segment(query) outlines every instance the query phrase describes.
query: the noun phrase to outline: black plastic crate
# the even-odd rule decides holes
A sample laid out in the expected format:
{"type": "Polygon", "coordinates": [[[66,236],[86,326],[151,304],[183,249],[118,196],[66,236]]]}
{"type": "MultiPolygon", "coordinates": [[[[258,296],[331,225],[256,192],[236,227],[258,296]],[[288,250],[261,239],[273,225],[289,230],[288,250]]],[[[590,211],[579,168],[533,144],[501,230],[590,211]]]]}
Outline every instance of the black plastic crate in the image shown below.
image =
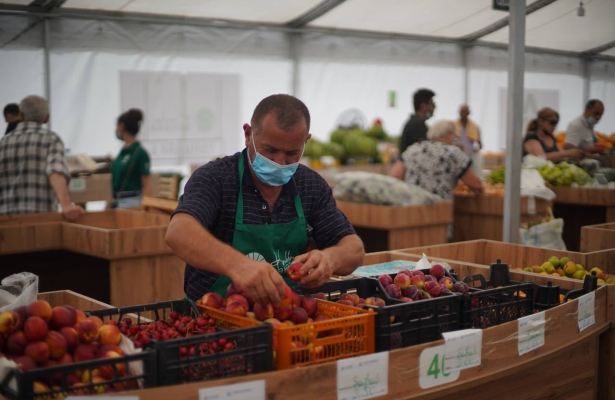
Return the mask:
{"type": "MultiPolygon", "coordinates": [[[[161,341],[152,341],[151,346],[156,351],[158,371],[158,385],[166,385],[236,376],[271,371],[273,367],[272,328],[270,324],[262,324],[258,326],[246,328],[228,329],[221,322],[217,332],[161,341]],[[232,349],[216,352],[221,343],[232,343],[232,349]],[[212,348],[215,352],[211,353],[212,348]]],[[[89,314],[98,316],[103,319],[113,319],[119,321],[125,317],[131,317],[137,324],[148,323],[152,320],[167,320],[173,311],[186,315],[199,316],[200,312],[190,301],[183,299],[114,309],[93,311],[89,314]]]]}
{"type": "Polygon", "coordinates": [[[530,314],[534,313],[534,299],[536,286],[532,283],[527,282],[525,283],[518,283],[500,287],[481,290],[474,290],[469,293],[462,296],[463,300],[463,309],[462,324],[463,328],[484,328],[511,321],[530,314]]]}
{"type": "Polygon", "coordinates": [[[318,288],[307,291],[311,293],[323,292],[329,300],[336,301],[344,293],[356,293],[363,298],[374,296],[383,298],[387,305],[383,307],[370,307],[377,312],[375,320],[375,331],[376,351],[385,351],[397,348],[405,347],[440,339],[443,332],[461,329],[461,296],[450,295],[436,298],[405,303],[400,300],[390,298],[384,294],[382,287],[376,279],[368,278],[360,278],[333,282],[329,282],[318,288]]]}
{"type": "Polygon", "coordinates": [[[8,399],[31,400],[39,399],[62,398],[68,395],[92,395],[144,388],[157,386],[157,378],[156,355],[154,350],[147,349],[138,353],[115,358],[108,358],[77,362],[71,364],[35,369],[25,372],[18,369],[10,370],[0,385],[0,393],[8,399]],[[93,382],[94,370],[104,367],[111,369],[113,378],[97,382],[93,382]],[[43,390],[39,387],[35,388],[35,382],[44,382],[47,387],[43,390]],[[118,373],[122,369],[126,371],[125,375],[118,373]],[[74,379],[78,379],[79,383],[76,387],[74,379]],[[142,372],[134,373],[139,368],[142,372]],[[132,376],[128,371],[133,372],[132,376]]]}

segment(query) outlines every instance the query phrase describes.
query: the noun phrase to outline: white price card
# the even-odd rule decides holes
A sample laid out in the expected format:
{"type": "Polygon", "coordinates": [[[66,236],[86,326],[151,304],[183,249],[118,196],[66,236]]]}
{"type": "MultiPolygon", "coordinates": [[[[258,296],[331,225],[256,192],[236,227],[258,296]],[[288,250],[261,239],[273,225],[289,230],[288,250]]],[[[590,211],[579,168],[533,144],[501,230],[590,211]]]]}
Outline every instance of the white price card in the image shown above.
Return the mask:
{"type": "Polygon", "coordinates": [[[526,316],[518,319],[518,355],[520,356],[545,345],[545,311],[526,316]]]}
{"type": "Polygon", "coordinates": [[[419,386],[424,389],[456,381],[459,377],[460,373],[459,370],[448,372],[445,371],[446,365],[446,357],[445,352],[446,344],[433,347],[427,348],[421,352],[419,362],[419,386]]]}
{"type": "Polygon", "coordinates": [[[337,400],[354,400],[369,399],[374,397],[383,396],[388,394],[388,384],[389,352],[382,352],[373,354],[341,360],[337,361],[337,400]]]}
{"type": "Polygon", "coordinates": [[[578,298],[578,326],[579,332],[584,330],[594,324],[595,324],[595,291],[592,291],[578,298]]]}
{"type": "Polygon", "coordinates": [[[107,396],[93,395],[91,396],[68,396],[64,399],[67,400],[138,400],[141,399],[137,396],[107,396]]]}
{"type": "Polygon", "coordinates": [[[444,332],[442,335],[445,340],[445,345],[446,362],[443,369],[448,373],[478,366],[481,364],[482,338],[482,329],[467,329],[458,331],[444,332]]]}
{"type": "Polygon", "coordinates": [[[255,380],[247,382],[199,389],[199,400],[265,400],[266,396],[265,389],[265,380],[255,380]]]}

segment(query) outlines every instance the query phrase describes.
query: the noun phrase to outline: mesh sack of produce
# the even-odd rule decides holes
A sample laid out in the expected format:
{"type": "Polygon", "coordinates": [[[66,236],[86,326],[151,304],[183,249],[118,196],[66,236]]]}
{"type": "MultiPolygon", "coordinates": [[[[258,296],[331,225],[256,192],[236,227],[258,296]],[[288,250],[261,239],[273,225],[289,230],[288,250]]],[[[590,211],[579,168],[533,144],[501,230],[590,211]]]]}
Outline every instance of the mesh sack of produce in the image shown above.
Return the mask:
{"type": "Polygon", "coordinates": [[[333,190],[334,197],[345,201],[381,205],[400,206],[404,206],[430,204],[442,201],[440,197],[433,194],[417,186],[408,184],[395,178],[375,173],[354,171],[350,172],[341,173],[335,176],[335,186],[333,190]]]}

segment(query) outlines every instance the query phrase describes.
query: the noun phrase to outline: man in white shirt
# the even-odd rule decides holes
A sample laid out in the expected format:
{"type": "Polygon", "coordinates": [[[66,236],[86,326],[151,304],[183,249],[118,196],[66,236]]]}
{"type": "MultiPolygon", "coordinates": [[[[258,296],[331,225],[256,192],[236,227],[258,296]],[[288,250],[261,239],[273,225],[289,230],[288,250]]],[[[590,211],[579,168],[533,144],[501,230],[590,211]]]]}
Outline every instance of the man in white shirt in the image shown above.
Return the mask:
{"type": "Polygon", "coordinates": [[[569,123],[566,132],[566,148],[579,148],[591,152],[602,152],[604,148],[596,145],[596,139],[593,128],[600,120],[604,112],[604,105],[601,100],[593,99],[586,102],[585,110],[583,114],[569,123]]]}

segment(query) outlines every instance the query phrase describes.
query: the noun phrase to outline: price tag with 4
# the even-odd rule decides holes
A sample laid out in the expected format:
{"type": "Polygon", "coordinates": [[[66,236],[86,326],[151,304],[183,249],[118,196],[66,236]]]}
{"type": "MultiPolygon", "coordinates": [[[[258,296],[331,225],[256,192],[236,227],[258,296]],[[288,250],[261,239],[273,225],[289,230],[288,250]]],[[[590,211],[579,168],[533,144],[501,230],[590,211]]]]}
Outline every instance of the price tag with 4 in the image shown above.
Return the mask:
{"type": "Polygon", "coordinates": [[[432,347],[423,350],[420,355],[419,362],[419,386],[424,389],[456,381],[459,377],[461,371],[446,372],[446,345],[442,345],[438,346],[432,347]]]}
{"type": "Polygon", "coordinates": [[[389,355],[387,351],[374,354],[341,360],[337,361],[337,400],[355,400],[368,399],[388,394],[388,377],[389,355]]]}

